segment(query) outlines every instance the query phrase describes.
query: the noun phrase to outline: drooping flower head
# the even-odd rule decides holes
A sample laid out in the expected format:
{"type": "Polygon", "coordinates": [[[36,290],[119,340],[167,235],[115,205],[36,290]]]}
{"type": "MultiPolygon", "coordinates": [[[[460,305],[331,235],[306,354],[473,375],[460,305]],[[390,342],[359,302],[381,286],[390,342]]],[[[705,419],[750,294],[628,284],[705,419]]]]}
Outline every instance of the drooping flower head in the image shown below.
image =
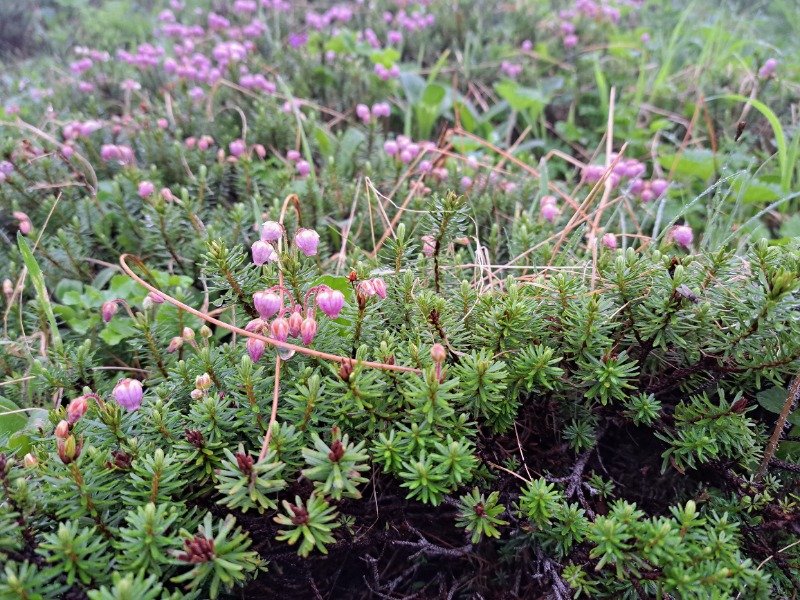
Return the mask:
{"type": "Polygon", "coordinates": [[[278,258],[278,255],[272,246],[268,243],[259,239],[258,241],[254,242],[252,246],[252,253],[253,261],[256,265],[261,266],[267,263],[277,262],[278,258]]]}
{"type": "Polygon", "coordinates": [[[693,240],[693,233],[691,227],[683,225],[685,226],[676,226],[672,231],[672,239],[679,245],[688,248],[691,244],[693,240]]]}
{"type": "Polygon", "coordinates": [[[268,242],[274,242],[280,240],[283,233],[283,226],[279,222],[273,221],[266,221],[263,225],[261,231],[261,240],[268,242]]]}
{"type": "Polygon", "coordinates": [[[319,234],[313,230],[304,228],[297,231],[295,235],[295,242],[297,246],[304,255],[308,257],[317,254],[317,250],[320,238],[319,234]]]}
{"type": "Polygon", "coordinates": [[[284,342],[287,340],[289,333],[289,324],[287,319],[281,316],[273,320],[270,324],[270,332],[272,337],[280,342],[284,342]]]}
{"type": "Polygon", "coordinates": [[[282,305],[282,301],[279,295],[269,290],[255,292],[253,299],[254,305],[261,318],[265,320],[270,318],[280,310],[282,305]]]}
{"type": "Polygon", "coordinates": [[[313,317],[310,316],[303,319],[300,330],[300,334],[303,344],[307,346],[311,344],[317,332],[317,324],[313,317]]]}
{"type": "Polygon", "coordinates": [[[113,391],[114,396],[117,402],[123,407],[130,411],[138,410],[140,408],[143,396],[143,390],[141,382],[137,380],[128,378],[124,378],[119,380],[113,391]]]}
{"type": "Polygon", "coordinates": [[[114,300],[103,303],[101,310],[102,320],[106,323],[110,322],[114,315],[118,312],[119,308],[118,303],[114,300]]]}
{"type": "Polygon", "coordinates": [[[343,308],[344,302],[344,294],[337,290],[327,288],[318,292],[316,299],[318,307],[331,319],[336,319],[343,308]]]}
{"type": "Polygon", "coordinates": [[[254,338],[248,338],[246,344],[247,350],[251,359],[253,363],[257,363],[265,352],[266,344],[262,340],[254,338]]]}

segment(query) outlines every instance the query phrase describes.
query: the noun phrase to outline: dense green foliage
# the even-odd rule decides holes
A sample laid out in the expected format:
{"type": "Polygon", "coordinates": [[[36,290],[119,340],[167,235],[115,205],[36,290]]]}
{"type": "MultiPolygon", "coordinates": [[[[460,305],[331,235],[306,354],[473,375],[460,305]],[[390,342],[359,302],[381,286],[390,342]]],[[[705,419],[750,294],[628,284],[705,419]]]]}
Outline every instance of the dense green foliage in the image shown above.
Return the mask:
{"type": "Polygon", "coordinates": [[[49,56],[27,48],[10,63],[0,115],[0,243],[3,322],[0,364],[0,598],[213,598],[242,592],[258,597],[419,597],[788,598],[800,584],[799,416],[791,413],[800,382],[800,220],[796,217],[800,131],[794,119],[798,49],[788,43],[770,72],[764,61],[774,55],[756,36],[796,37],[796,8],[788,1],[741,9],[738,20],[708,6],[634,2],[570,3],[520,2],[506,8],[483,2],[318,6],[201,2],[103,3],[57,0],[27,12],[0,6],[2,26],[47,40],[49,56]],[[175,20],[200,32],[170,35],[175,20]]]}

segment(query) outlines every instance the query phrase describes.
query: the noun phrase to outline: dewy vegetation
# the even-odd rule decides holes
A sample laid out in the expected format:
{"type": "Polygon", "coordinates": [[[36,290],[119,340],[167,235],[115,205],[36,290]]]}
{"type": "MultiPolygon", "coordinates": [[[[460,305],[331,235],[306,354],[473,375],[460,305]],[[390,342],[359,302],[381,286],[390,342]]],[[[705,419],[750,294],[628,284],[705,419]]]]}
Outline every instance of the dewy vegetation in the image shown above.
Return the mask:
{"type": "Polygon", "coordinates": [[[361,598],[791,598],[800,590],[800,412],[793,412],[800,389],[800,209],[798,95],[800,6],[792,0],[717,3],[652,0],[341,2],[166,0],[0,2],[0,280],[0,599],[361,598]]]}

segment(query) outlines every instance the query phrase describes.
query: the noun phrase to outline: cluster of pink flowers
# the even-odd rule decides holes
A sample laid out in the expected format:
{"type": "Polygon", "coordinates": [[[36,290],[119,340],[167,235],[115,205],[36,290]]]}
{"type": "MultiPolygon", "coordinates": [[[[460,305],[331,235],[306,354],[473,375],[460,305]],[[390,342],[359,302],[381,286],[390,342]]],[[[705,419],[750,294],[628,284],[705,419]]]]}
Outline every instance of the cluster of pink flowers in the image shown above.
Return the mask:
{"type": "MultiPolygon", "coordinates": [[[[646,203],[658,198],[667,190],[668,184],[666,180],[658,178],[645,182],[642,177],[646,171],[646,166],[636,159],[631,158],[618,161],[608,176],[611,185],[614,189],[624,180],[630,180],[629,192],[637,196],[646,203]]],[[[586,182],[593,183],[601,180],[607,171],[604,165],[589,165],[583,169],[583,176],[586,182]]],[[[610,158],[613,162],[619,156],[614,152],[610,158]]]]}
{"type": "Polygon", "coordinates": [[[132,165],[134,162],[134,157],[132,149],[129,146],[121,145],[104,144],[101,148],[101,157],[103,161],[110,162],[114,161],[124,165],[132,165]]]}
{"type": "Polygon", "coordinates": [[[256,0],[237,0],[234,2],[233,11],[237,14],[247,14],[254,13],[258,10],[258,6],[256,0]]]}
{"type": "Polygon", "coordinates": [[[400,69],[398,65],[393,65],[388,69],[381,63],[376,63],[374,67],[374,72],[381,80],[386,81],[399,77],[400,73],[400,69]]]}
{"type": "Polygon", "coordinates": [[[501,70],[505,75],[511,79],[515,79],[521,74],[523,69],[522,65],[512,63],[504,60],[501,64],[501,70]]]}
{"type": "MultiPolygon", "coordinates": [[[[274,246],[285,234],[285,230],[279,222],[273,221],[267,221],[262,225],[260,239],[253,244],[251,248],[254,263],[260,266],[268,263],[277,262],[279,257],[274,246]]],[[[320,237],[316,231],[310,229],[302,228],[295,233],[294,240],[294,246],[307,257],[313,256],[317,254],[320,237]]]]}
{"type": "Polygon", "coordinates": [[[298,174],[301,178],[305,178],[311,171],[311,166],[308,161],[302,159],[299,151],[295,150],[289,150],[287,153],[287,160],[291,162],[295,163],[295,167],[298,174]]]}
{"type": "Polygon", "coordinates": [[[233,62],[241,62],[246,58],[248,50],[246,46],[252,44],[247,42],[243,44],[237,41],[224,41],[216,44],[212,51],[212,56],[222,68],[233,62]]]}
{"type": "Polygon", "coordinates": [[[87,57],[84,57],[75,62],[70,65],[70,71],[76,75],[80,75],[92,68],[94,64],[91,58],[87,57]]]}
{"type": "Polygon", "coordinates": [[[413,11],[410,15],[402,8],[395,16],[390,12],[385,12],[383,16],[384,22],[388,24],[393,23],[398,27],[410,31],[417,31],[426,29],[434,26],[436,22],[436,17],[432,14],[427,14],[420,11],[413,11]]]}
{"type": "Polygon", "coordinates": [[[93,120],[87,120],[89,121],[82,122],[74,121],[64,126],[62,130],[62,133],[65,140],[76,140],[87,137],[92,133],[102,128],[102,124],[100,122],[93,120]]]}
{"type": "MultiPolygon", "coordinates": [[[[337,319],[343,307],[345,299],[341,292],[323,285],[309,289],[304,303],[294,302],[289,291],[280,286],[257,292],[253,295],[253,304],[260,316],[248,323],[244,329],[250,332],[268,336],[280,342],[286,342],[289,337],[300,338],[305,346],[311,345],[317,332],[314,304],[309,304],[309,300],[313,294],[318,308],[331,319],[337,319]],[[288,296],[292,302],[290,308],[284,305],[284,296],[288,296]]],[[[266,349],[266,343],[262,340],[249,337],[246,343],[247,350],[253,362],[258,362],[266,349]]]]}
{"type": "Polygon", "coordinates": [[[202,151],[208,150],[215,142],[212,136],[207,135],[203,135],[198,139],[193,136],[186,138],[185,142],[184,142],[187,149],[191,149],[195,147],[202,151]]]}
{"type": "MultiPolygon", "coordinates": [[[[409,163],[421,153],[427,152],[431,147],[435,147],[434,143],[426,141],[417,143],[412,141],[408,136],[400,135],[394,140],[387,140],[384,144],[384,152],[390,157],[395,157],[401,162],[405,164],[409,163]]],[[[421,161],[419,167],[420,171],[427,173],[431,171],[433,165],[428,161],[421,161]]]]}
{"type": "Polygon", "coordinates": [[[141,69],[148,69],[159,65],[164,54],[164,49],[161,47],[155,47],[148,43],[146,43],[138,46],[135,55],[121,49],[117,53],[118,58],[124,62],[141,69]]]}
{"type": "Polygon", "coordinates": [[[268,94],[274,94],[276,91],[276,85],[268,80],[261,74],[251,74],[245,70],[240,74],[239,83],[243,88],[250,89],[256,89],[264,92],[268,94]]]}
{"type": "Polygon", "coordinates": [[[292,3],[287,0],[261,0],[261,3],[264,8],[275,10],[275,11],[286,12],[290,11],[292,7],[292,3]]]}
{"type": "Polygon", "coordinates": [[[381,47],[381,44],[376,33],[370,28],[368,28],[363,31],[358,33],[357,40],[360,41],[366,40],[372,49],[377,49],[381,47]]]}
{"type": "Polygon", "coordinates": [[[391,106],[386,102],[373,104],[371,109],[365,104],[358,104],[356,108],[356,116],[365,124],[369,124],[372,118],[382,118],[380,117],[388,118],[391,114],[391,106]]]}
{"type": "Polygon", "coordinates": [[[620,22],[620,11],[616,7],[603,3],[599,3],[594,0],[577,0],[575,3],[575,11],[587,17],[595,19],[604,19],[616,24],[620,22]]]}
{"type": "Polygon", "coordinates": [[[352,11],[349,7],[341,5],[337,5],[332,7],[325,12],[321,14],[316,13],[312,11],[307,11],[305,17],[306,24],[313,29],[320,31],[330,26],[334,23],[346,23],[350,21],[352,17],[352,11]]]}

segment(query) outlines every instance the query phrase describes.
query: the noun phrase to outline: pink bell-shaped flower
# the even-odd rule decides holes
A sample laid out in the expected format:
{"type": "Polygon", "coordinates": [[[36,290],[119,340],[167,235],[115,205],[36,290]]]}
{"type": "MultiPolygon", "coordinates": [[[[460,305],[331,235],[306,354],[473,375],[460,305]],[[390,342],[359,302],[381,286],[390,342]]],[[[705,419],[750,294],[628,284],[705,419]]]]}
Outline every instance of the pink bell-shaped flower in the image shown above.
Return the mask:
{"type": "Polygon", "coordinates": [[[113,391],[114,396],[117,402],[123,407],[130,411],[138,410],[140,408],[143,396],[143,388],[141,382],[137,380],[128,378],[124,378],[119,380],[113,391]]]}

